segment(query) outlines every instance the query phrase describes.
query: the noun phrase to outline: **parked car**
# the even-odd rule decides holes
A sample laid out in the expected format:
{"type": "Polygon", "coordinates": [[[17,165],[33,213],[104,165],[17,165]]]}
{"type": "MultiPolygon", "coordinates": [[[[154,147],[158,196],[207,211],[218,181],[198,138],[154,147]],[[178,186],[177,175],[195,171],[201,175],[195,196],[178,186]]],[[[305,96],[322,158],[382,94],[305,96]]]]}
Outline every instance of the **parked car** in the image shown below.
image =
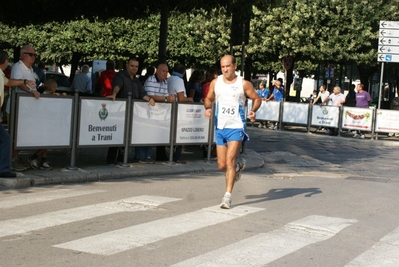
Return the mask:
{"type": "Polygon", "coordinates": [[[63,74],[54,72],[46,72],[46,80],[49,79],[54,79],[57,83],[57,87],[56,91],[58,92],[62,92],[71,93],[71,85],[69,79],[69,77],[63,74]]]}

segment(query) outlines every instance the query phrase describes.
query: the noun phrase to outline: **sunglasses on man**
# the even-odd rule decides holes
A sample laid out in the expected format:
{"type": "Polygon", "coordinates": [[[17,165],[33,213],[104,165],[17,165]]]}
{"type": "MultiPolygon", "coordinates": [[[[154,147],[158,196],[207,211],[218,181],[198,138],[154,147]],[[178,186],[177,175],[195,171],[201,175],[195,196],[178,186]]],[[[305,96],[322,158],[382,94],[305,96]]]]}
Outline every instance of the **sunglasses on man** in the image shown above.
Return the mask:
{"type": "Polygon", "coordinates": [[[25,52],[22,54],[26,54],[30,56],[31,57],[35,56],[36,58],[37,54],[35,53],[25,52]]]}

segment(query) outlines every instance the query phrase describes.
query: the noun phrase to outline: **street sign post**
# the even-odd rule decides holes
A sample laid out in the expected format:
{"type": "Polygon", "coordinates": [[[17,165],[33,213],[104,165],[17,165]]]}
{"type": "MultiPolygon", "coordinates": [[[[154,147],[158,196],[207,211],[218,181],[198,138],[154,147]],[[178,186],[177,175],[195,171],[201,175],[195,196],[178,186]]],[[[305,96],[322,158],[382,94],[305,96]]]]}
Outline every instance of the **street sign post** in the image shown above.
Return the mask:
{"type": "Polygon", "coordinates": [[[378,109],[380,108],[382,92],[384,65],[385,62],[392,63],[399,62],[399,21],[380,21],[379,30],[378,54],[377,59],[378,62],[382,62],[379,89],[379,94],[378,109]]]}
{"type": "Polygon", "coordinates": [[[380,37],[378,42],[379,46],[383,45],[394,46],[399,46],[399,38],[384,37],[380,37]]]}
{"type": "Polygon", "coordinates": [[[378,50],[378,62],[399,62],[399,21],[380,21],[379,35],[378,50]]]}

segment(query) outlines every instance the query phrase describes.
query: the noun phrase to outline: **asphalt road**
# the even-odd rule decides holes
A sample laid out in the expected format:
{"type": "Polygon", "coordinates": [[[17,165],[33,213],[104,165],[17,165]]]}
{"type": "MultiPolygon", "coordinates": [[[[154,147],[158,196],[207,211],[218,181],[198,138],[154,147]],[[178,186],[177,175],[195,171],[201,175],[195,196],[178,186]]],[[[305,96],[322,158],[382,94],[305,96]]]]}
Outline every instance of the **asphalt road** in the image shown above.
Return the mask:
{"type": "Polygon", "coordinates": [[[0,191],[0,236],[1,266],[227,266],[399,266],[399,218],[397,214],[399,196],[397,143],[393,141],[354,140],[348,137],[333,137],[322,135],[249,128],[252,141],[244,147],[250,151],[256,151],[264,160],[265,164],[263,168],[245,171],[240,182],[236,184],[233,194],[233,207],[229,211],[217,208],[224,192],[224,178],[222,172],[211,172],[148,176],[81,184],[51,185],[18,189],[5,189],[0,191]]]}

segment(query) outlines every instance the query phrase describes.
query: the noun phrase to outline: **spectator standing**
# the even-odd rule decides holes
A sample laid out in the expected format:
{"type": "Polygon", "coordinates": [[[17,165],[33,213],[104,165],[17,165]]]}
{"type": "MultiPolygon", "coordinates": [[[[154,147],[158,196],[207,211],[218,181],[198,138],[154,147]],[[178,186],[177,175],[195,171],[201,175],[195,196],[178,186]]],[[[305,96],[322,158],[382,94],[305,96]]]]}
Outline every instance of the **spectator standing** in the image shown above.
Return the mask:
{"type": "MultiPolygon", "coordinates": [[[[323,103],[326,98],[327,100],[330,94],[329,91],[326,90],[326,86],[324,84],[320,86],[319,91],[319,92],[316,98],[314,99],[313,100],[312,104],[314,104],[319,103],[317,102],[323,103]]],[[[330,130],[327,128],[325,133],[328,134],[330,133],[330,130]]],[[[316,131],[324,129],[322,127],[318,127],[316,130],[316,131]]],[[[328,101],[324,104],[327,105],[331,104],[330,103],[330,101],[328,101]]]]}
{"type": "MultiPolygon", "coordinates": [[[[52,170],[53,169],[49,164],[47,160],[47,149],[38,149],[28,160],[32,169],[52,170]],[[40,163],[39,161],[40,158],[40,163]]],[[[43,89],[43,94],[54,95],[58,96],[61,94],[57,93],[56,94],[57,85],[56,81],[53,79],[49,79],[44,82],[43,89]]],[[[67,93],[63,93],[64,97],[67,93]]]]}
{"type": "MultiPolygon", "coordinates": [[[[0,116],[3,120],[3,122],[7,122],[8,124],[8,121],[6,113],[6,107],[7,105],[5,104],[1,109],[1,116],[0,116]]],[[[2,100],[5,103],[7,103],[8,102],[9,94],[9,86],[4,86],[4,96],[2,100]]],[[[11,66],[9,65],[8,64],[3,72],[6,78],[9,79],[10,79],[11,71],[11,66]]],[[[8,63],[8,58],[7,61],[8,63]]]]}
{"type": "MultiPolygon", "coordinates": [[[[356,105],[356,94],[355,87],[357,87],[353,84],[351,84],[347,95],[346,94],[345,102],[344,106],[355,107],[356,105]]],[[[353,130],[349,129],[348,130],[347,132],[349,133],[353,130]]]]}
{"type": "MultiPolygon", "coordinates": [[[[335,86],[333,89],[333,93],[329,95],[329,97],[325,99],[324,100],[321,104],[322,105],[327,105],[325,104],[329,101],[331,101],[331,106],[335,106],[338,107],[342,106],[345,102],[345,98],[344,94],[341,93],[341,89],[339,86],[335,86]]],[[[330,131],[330,135],[338,135],[338,129],[336,128],[330,128],[329,131],[330,131]]]]}
{"type": "MultiPolygon", "coordinates": [[[[206,99],[207,94],[209,91],[210,83],[215,79],[218,77],[216,69],[212,68],[209,68],[205,73],[205,78],[202,84],[201,85],[201,99],[203,103],[204,101],[205,97],[206,99]]],[[[204,145],[206,146],[203,146],[203,158],[206,159],[207,159],[208,150],[208,146],[204,145]]],[[[216,157],[216,147],[217,146],[213,145],[211,147],[211,157],[216,157]]]]}
{"type": "MultiPolygon", "coordinates": [[[[144,88],[149,96],[151,96],[156,102],[173,103],[175,100],[175,96],[169,94],[168,89],[167,79],[169,72],[168,67],[166,63],[161,63],[157,65],[155,74],[148,77],[144,84],[144,88]]],[[[169,159],[166,155],[165,148],[164,146],[158,146],[156,149],[156,161],[166,161],[169,159]]],[[[152,155],[152,147],[136,147],[136,155],[145,154],[152,155]]],[[[140,161],[140,157],[135,159],[140,161]]],[[[143,163],[149,163],[144,161],[143,163]]]]}
{"type": "MultiPolygon", "coordinates": [[[[21,48],[20,53],[20,60],[13,65],[11,72],[11,79],[27,80],[31,81],[35,81],[35,87],[28,83],[19,85],[15,88],[16,93],[28,93],[33,95],[37,100],[40,96],[40,93],[36,89],[36,85],[38,80],[38,76],[34,71],[32,67],[35,61],[37,55],[34,48],[28,45],[26,45],[21,48]]],[[[12,159],[11,164],[12,168],[16,171],[23,171],[30,168],[30,166],[26,164],[19,157],[17,150],[13,150],[12,155],[12,159]]],[[[11,106],[10,100],[11,98],[9,96],[7,103],[7,113],[10,114],[10,110],[11,106]]],[[[9,116],[8,119],[9,122],[9,116]]]]}
{"type": "MultiPolygon", "coordinates": [[[[148,102],[149,105],[154,106],[155,102],[153,98],[149,96],[142,86],[141,82],[136,76],[139,66],[139,62],[137,58],[132,57],[127,61],[126,65],[126,69],[115,74],[112,85],[113,87],[113,91],[111,95],[106,97],[115,100],[117,96],[119,98],[128,98],[128,93],[131,92],[132,94],[132,99],[141,99],[148,102]]],[[[109,147],[107,155],[107,164],[116,164],[116,161],[123,162],[123,156],[125,152],[123,148],[109,147]]]]}
{"type": "Polygon", "coordinates": [[[211,68],[207,70],[205,74],[205,79],[201,86],[201,98],[203,102],[205,99],[209,90],[210,85],[211,81],[217,78],[217,74],[215,69],[211,68]]]}
{"type": "MultiPolygon", "coordinates": [[[[370,94],[366,91],[364,90],[364,86],[363,84],[359,84],[357,85],[356,102],[356,107],[361,108],[369,108],[369,104],[370,104],[372,99],[371,98],[370,94]]],[[[353,137],[356,138],[364,139],[365,137],[364,132],[362,131],[356,131],[353,137]]]]}
{"type": "MultiPolygon", "coordinates": [[[[393,110],[399,110],[399,95],[397,96],[395,96],[392,100],[391,105],[393,110]]],[[[390,133],[387,135],[391,137],[392,136],[399,137],[399,133],[390,133]]]]}
{"type": "Polygon", "coordinates": [[[238,162],[236,161],[242,142],[249,138],[245,132],[246,124],[246,115],[244,111],[245,102],[247,97],[253,101],[252,109],[248,113],[251,121],[255,121],[255,113],[261,105],[261,101],[251,83],[236,75],[236,71],[237,65],[234,57],[230,55],[226,55],[221,58],[220,63],[222,74],[217,79],[212,81],[210,87],[208,94],[204,102],[204,106],[206,110],[204,115],[209,119],[212,115],[212,102],[216,100],[215,120],[215,131],[217,150],[217,161],[219,169],[226,170],[225,178],[226,182],[226,191],[221,201],[220,208],[229,209],[231,205],[231,195],[235,182],[240,179],[242,170],[246,167],[244,161],[238,162]]]}
{"type": "Polygon", "coordinates": [[[203,75],[199,70],[195,70],[191,75],[189,81],[187,82],[186,89],[186,95],[189,97],[193,98],[194,102],[201,102],[201,87],[200,85],[203,79],[203,75]]]}
{"type": "MultiPolygon", "coordinates": [[[[320,100],[321,103],[323,103],[325,99],[327,99],[328,98],[330,94],[329,93],[326,89],[326,86],[325,85],[321,85],[319,89],[319,92],[316,98],[314,99],[313,100],[313,104],[315,104],[320,100]]],[[[326,105],[330,104],[327,101],[326,105]]]]}
{"type": "MultiPolygon", "coordinates": [[[[168,85],[168,91],[170,95],[175,95],[176,98],[178,102],[194,102],[193,98],[191,97],[187,97],[183,78],[185,74],[186,70],[185,66],[182,64],[176,64],[171,75],[168,79],[167,81],[168,85]]],[[[182,152],[182,146],[176,146],[175,149],[174,147],[175,151],[173,154],[173,160],[175,163],[179,163],[184,164],[185,162],[180,160],[180,159],[182,152]]]]}
{"type": "MultiPolygon", "coordinates": [[[[0,178],[11,178],[16,177],[15,173],[10,171],[10,155],[9,151],[10,147],[10,138],[8,133],[5,129],[1,123],[2,119],[0,116],[0,178]]],[[[25,79],[8,79],[5,75],[3,71],[8,65],[8,55],[5,51],[0,51],[0,109],[4,102],[4,86],[19,86],[23,87],[24,85],[28,85],[32,88],[36,88],[36,83],[34,80],[28,81],[25,79]]],[[[22,166],[20,170],[15,170],[18,171],[25,170],[25,167],[22,166]]]]}
{"type": "Polygon", "coordinates": [[[148,78],[149,77],[155,74],[156,69],[154,68],[156,67],[150,66],[146,69],[146,71],[145,75],[140,76],[139,78],[142,84],[143,86],[145,82],[148,78]]]}
{"type": "Polygon", "coordinates": [[[100,73],[101,91],[101,96],[105,97],[111,95],[112,95],[112,84],[114,77],[116,73],[115,69],[115,65],[114,61],[110,60],[109,59],[106,63],[106,70],[104,70],[100,73]]]}
{"type": "Polygon", "coordinates": [[[356,98],[355,85],[353,84],[351,84],[347,95],[346,95],[344,107],[345,106],[355,107],[356,105],[356,98]]]}
{"type": "Polygon", "coordinates": [[[84,96],[88,96],[92,95],[92,80],[89,74],[90,69],[88,65],[83,65],[81,69],[81,73],[75,74],[71,87],[73,91],[78,91],[80,95],[84,96]]]}
{"type": "Polygon", "coordinates": [[[40,84],[44,84],[44,83],[46,79],[45,72],[46,72],[45,68],[46,68],[45,62],[41,61],[37,66],[34,65],[32,66],[34,70],[38,77],[37,86],[38,88],[40,84]]]}
{"type": "MultiPolygon", "coordinates": [[[[271,95],[265,100],[267,101],[271,101],[269,100],[274,99],[274,101],[281,102],[283,101],[284,97],[284,89],[281,85],[281,82],[278,80],[274,80],[272,83],[273,87],[273,91],[271,95]]],[[[276,122],[271,126],[268,128],[274,130],[278,129],[278,122],[276,122]]]]}
{"type": "Polygon", "coordinates": [[[309,102],[312,103],[313,103],[313,101],[316,97],[317,99],[317,90],[314,90],[313,92],[308,99],[309,102]]]}
{"type": "MultiPolygon", "coordinates": [[[[259,85],[259,89],[257,91],[258,96],[260,97],[262,101],[267,101],[268,98],[270,93],[268,89],[264,87],[266,86],[265,82],[261,82],[259,85]]],[[[260,125],[259,123],[258,128],[266,128],[266,122],[260,122],[260,125]]]]}

